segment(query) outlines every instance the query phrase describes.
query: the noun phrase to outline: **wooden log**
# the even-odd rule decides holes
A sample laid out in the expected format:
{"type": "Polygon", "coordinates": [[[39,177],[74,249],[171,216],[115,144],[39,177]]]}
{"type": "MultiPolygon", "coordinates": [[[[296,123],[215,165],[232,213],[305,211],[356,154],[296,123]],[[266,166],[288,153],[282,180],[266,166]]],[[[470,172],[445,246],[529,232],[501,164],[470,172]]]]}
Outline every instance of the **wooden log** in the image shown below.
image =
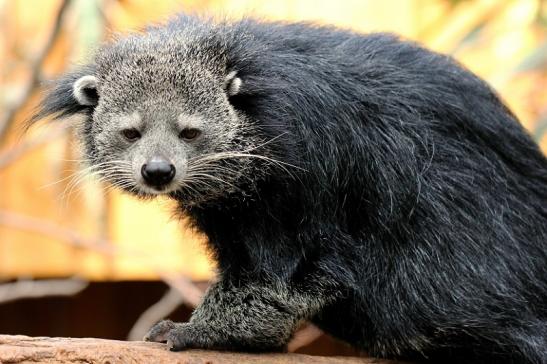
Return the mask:
{"type": "Polygon", "coordinates": [[[272,353],[256,354],[195,350],[191,350],[179,352],[170,352],[164,344],[133,341],[132,342],[100,339],[94,338],[57,338],[18,336],[0,335],[0,364],[56,363],[67,364],[125,364],[142,363],[165,364],[238,364],[242,363],[261,364],[265,363],[273,364],[388,364],[393,362],[369,358],[349,357],[326,357],[297,354],[272,353]]]}

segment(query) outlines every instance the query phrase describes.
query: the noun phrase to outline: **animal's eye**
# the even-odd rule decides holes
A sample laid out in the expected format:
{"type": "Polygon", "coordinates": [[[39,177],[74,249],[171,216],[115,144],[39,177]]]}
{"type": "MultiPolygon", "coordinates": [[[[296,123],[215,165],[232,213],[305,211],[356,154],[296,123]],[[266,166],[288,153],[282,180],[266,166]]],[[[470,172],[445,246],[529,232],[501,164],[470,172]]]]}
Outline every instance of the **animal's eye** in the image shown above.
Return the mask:
{"type": "Polygon", "coordinates": [[[129,141],[135,141],[141,137],[141,135],[139,131],[135,129],[131,128],[132,129],[125,129],[121,131],[121,134],[129,141]]]}
{"type": "Polygon", "coordinates": [[[195,139],[199,136],[201,135],[201,131],[199,129],[191,128],[186,128],[181,131],[179,135],[182,138],[186,140],[191,140],[195,139]]]}

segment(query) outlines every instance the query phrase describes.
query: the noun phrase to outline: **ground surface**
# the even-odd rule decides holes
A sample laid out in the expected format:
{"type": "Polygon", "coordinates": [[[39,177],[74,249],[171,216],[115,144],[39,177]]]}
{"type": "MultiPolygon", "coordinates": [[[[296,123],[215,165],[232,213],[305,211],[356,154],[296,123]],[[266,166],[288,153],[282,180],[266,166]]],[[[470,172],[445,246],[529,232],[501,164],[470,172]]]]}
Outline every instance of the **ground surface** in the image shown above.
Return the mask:
{"type": "Polygon", "coordinates": [[[381,364],[388,364],[392,362],[366,358],[344,357],[322,357],[297,354],[255,354],[233,353],[193,350],[176,353],[168,351],[164,345],[155,343],[135,342],[130,342],[89,338],[82,339],[37,337],[0,335],[0,364],[17,363],[34,363],[123,364],[143,363],[166,364],[234,364],[247,363],[256,364],[260,363],[283,364],[368,364],[376,363],[381,364]]]}

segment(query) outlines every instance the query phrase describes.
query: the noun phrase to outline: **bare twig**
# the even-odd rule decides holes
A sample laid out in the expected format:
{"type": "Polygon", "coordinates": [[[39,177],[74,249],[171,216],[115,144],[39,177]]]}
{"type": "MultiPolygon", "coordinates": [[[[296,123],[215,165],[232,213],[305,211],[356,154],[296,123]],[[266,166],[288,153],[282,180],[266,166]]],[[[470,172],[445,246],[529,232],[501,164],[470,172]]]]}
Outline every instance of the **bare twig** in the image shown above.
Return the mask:
{"type": "Polygon", "coordinates": [[[3,116],[0,120],[0,143],[4,141],[6,136],[7,132],[15,120],[17,112],[27,103],[36,87],[38,86],[42,73],[42,67],[45,60],[50,51],[57,40],[66,11],[71,0],[63,0],[55,18],[55,22],[45,46],[32,63],[31,61],[30,69],[31,75],[20,98],[16,100],[13,104],[8,106],[3,116]]]}
{"type": "Polygon", "coordinates": [[[67,229],[48,221],[3,210],[0,210],[0,224],[10,226],[19,229],[54,237],[60,240],[80,248],[86,248],[103,253],[104,254],[111,255],[116,253],[115,248],[107,240],[101,239],[87,238],[74,231],[67,229]]]}
{"type": "Polygon", "coordinates": [[[202,299],[204,294],[204,292],[186,277],[178,275],[179,276],[172,276],[164,275],[163,280],[172,287],[176,289],[179,293],[182,293],[182,297],[183,303],[185,303],[191,307],[195,307],[198,306],[202,299]]]}
{"type": "Polygon", "coordinates": [[[179,291],[172,288],[170,288],[166,294],[157,302],[151,306],[145,311],[143,312],[134,324],[128,335],[128,340],[133,341],[141,340],[150,328],[157,322],[166,317],[182,304],[183,300],[179,291]]]}
{"type": "Polygon", "coordinates": [[[192,308],[197,306],[200,302],[204,294],[202,290],[185,277],[178,276],[173,278],[165,276],[164,279],[171,287],[169,291],[157,302],[144,311],[134,324],[128,335],[128,340],[141,340],[149,329],[156,323],[166,317],[182,304],[185,303],[192,308]]]}
{"type": "Polygon", "coordinates": [[[182,297],[183,301],[193,306],[198,305],[203,292],[186,277],[165,272],[163,268],[148,258],[146,254],[135,249],[121,249],[112,242],[105,239],[84,237],[79,233],[42,219],[27,216],[4,210],[0,210],[0,224],[53,237],[78,248],[84,248],[92,250],[108,256],[133,256],[144,260],[151,269],[155,271],[158,276],[171,287],[177,290],[182,297]]]}
{"type": "Polygon", "coordinates": [[[320,337],[324,333],[314,325],[310,324],[298,331],[297,331],[295,335],[291,341],[288,346],[288,351],[293,352],[297,350],[302,347],[307,346],[320,337]]]}
{"type": "Polygon", "coordinates": [[[42,280],[38,281],[32,280],[19,280],[12,283],[0,284],[0,303],[5,303],[26,298],[38,298],[48,296],[68,296],[77,294],[88,286],[87,282],[77,279],[53,279],[49,280],[42,280]]]}
{"type": "Polygon", "coordinates": [[[61,123],[54,126],[46,133],[40,135],[34,138],[25,140],[24,142],[20,143],[13,147],[8,148],[4,151],[0,153],[0,169],[4,168],[17,160],[29,151],[35,148],[48,142],[53,140],[62,135],[66,132],[70,125],[71,124],[65,123],[61,123]]]}

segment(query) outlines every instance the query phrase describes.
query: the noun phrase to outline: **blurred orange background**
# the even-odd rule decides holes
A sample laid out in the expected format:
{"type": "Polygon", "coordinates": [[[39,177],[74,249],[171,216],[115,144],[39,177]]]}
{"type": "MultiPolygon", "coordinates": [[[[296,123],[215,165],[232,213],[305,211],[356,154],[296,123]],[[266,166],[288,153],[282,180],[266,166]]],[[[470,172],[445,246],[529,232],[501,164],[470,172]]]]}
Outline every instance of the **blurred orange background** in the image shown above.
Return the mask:
{"type": "Polygon", "coordinates": [[[84,0],[64,2],[59,0],[0,0],[0,143],[0,279],[7,280],[19,277],[59,277],[76,276],[91,280],[141,280],[156,279],[165,274],[186,274],[196,281],[212,278],[213,271],[202,246],[204,238],[186,229],[183,224],[171,218],[171,204],[166,199],[143,203],[78,174],[80,154],[69,129],[70,120],[37,126],[22,135],[22,126],[39,100],[42,82],[54,78],[65,70],[90,58],[98,44],[118,32],[124,33],[137,30],[152,22],[162,22],[180,11],[235,17],[253,16],[269,19],[297,21],[303,20],[352,28],[362,32],[386,31],[398,33],[406,38],[416,40],[437,51],[450,54],[485,79],[497,90],[526,127],[547,152],[547,2],[539,0],[340,0],[336,1],[290,0],[264,1],[236,0],[170,0],[156,1],[134,0],[84,0]],[[53,38],[57,15],[64,4],[58,31],[53,38]]]}

